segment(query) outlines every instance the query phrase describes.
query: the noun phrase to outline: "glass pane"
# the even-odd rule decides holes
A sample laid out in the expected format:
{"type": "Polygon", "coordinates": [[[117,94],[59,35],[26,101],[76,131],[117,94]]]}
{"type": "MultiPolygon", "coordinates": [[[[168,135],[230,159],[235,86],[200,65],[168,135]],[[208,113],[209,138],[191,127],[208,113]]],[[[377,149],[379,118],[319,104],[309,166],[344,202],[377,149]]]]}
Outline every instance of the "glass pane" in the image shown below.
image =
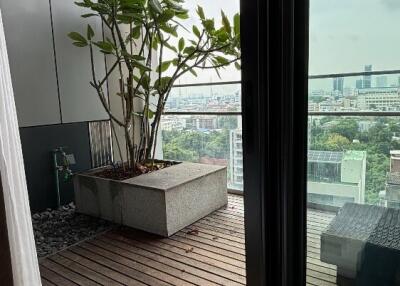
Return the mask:
{"type": "Polygon", "coordinates": [[[310,5],[310,74],[325,74],[363,71],[365,65],[372,65],[373,70],[381,70],[400,69],[400,58],[398,54],[400,47],[400,38],[396,29],[400,24],[400,1],[396,0],[323,0],[311,0],[310,5]]]}
{"type": "Polygon", "coordinates": [[[310,75],[338,74],[330,78],[309,80],[309,92],[307,194],[307,282],[312,285],[355,285],[359,286],[380,285],[400,285],[400,117],[400,74],[385,74],[348,77],[342,73],[400,70],[400,59],[397,55],[400,45],[396,30],[400,23],[400,1],[384,0],[363,1],[359,0],[310,0],[310,53],[309,69],[310,75]],[[327,114],[334,112],[335,116],[327,114]]]}
{"type": "Polygon", "coordinates": [[[196,112],[241,112],[241,84],[227,84],[225,85],[193,86],[187,87],[178,87],[172,89],[166,107],[165,111],[196,112]]]}
{"type": "Polygon", "coordinates": [[[188,115],[167,115],[162,118],[161,126],[162,130],[162,140],[163,158],[171,160],[196,162],[200,163],[227,166],[228,182],[228,188],[234,189],[243,190],[243,154],[242,141],[241,116],[222,116],[214,115],[210,116],[188,115]]]}
{"type": "Polygon", "coordinates": [[[316,285],[323,285],[325,278],[338,285],[398,285],[397,275],[399,267],[398,245],[400,221],[400,112],[398,117],[380,116],[309,116],[308,165],[308,243],[309,269],[318,266],[318,272],[311,272],[314,276],[307,279],[316,279],[321,283],[316,285]]]}
{"type": "Polygon", "coordinates": [[[341,77],[318,79],[313,79],[309,81],[309,95],[308,99],[310,112],[317,111],[323,112],[338,111],[400,111],[400,98],[399,94],[400,82],[400,74],[386,74],[382,75],[375,75],[351,77],[341,77]]]}

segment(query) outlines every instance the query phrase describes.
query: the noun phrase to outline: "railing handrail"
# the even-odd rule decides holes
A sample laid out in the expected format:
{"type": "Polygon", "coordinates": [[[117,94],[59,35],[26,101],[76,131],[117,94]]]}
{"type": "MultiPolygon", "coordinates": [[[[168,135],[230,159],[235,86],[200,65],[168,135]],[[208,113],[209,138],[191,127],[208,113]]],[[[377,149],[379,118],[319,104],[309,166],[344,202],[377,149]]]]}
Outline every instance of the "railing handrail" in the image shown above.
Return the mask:
{"type": "Polygon", "coordinates": [[[400,116],[400,111],[331,111],[327,112],[319,111],[309,111],[308,114],[310,116],[357,116],[366,117],[371,116],[371,117],[375,116],[379,116],[383,117],[388,116],[400,116]]]}
{"type": "Polygon", "coordinates": [[[348,77],[363,76],[382,75],[399,74],[400,76],[400,70],[381,70],[377,71],[369,71],[357,72],[341,73],[325,74],[313,75],[309,75],[308,79],[318,79],[335,78],[348,77]]]}
{"type": "MultiPolygon", "coordinates": [[[[338,78],[350,77],[361,76],[386,75],[396,74],[400,74],[400,70],[379,70],[377,71],[366,71],[356,72],[340,73],[324,74],[310,75],[309,74],[308,79],[317,79],[338,78]]],[[[206,86],[228,85],[237,84],[241,84],[242,82],[241,80],[237,80],[235,81],[231,81],[211,82],[193,83],[185,84],[181,84],[173,85],[174,88],[183,87],[206,86]]]]}

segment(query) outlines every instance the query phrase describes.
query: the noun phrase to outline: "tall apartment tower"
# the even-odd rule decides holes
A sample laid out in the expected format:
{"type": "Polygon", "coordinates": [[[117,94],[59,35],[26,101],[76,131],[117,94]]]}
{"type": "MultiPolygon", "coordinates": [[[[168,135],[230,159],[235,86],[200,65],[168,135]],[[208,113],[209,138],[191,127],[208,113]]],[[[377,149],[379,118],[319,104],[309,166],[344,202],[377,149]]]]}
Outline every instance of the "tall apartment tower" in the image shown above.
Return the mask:
{"type": "Polygon", "coordinates": [[[357,80],[356,81],[356,88],[358,89],[362,89],[363,87],[363,80],[361,79],[357,80]]]}
{"type": "Polygon", "coordinates": [[[383,88],[388,86],[388,81],[387,76],[380,76],[376,77],[376,87],[379,88],[383,88]]]}
{"type": "Polygon", "coordinates": [[[342,94],[343,94],[344,84],[344,79],[343,77],[339,77],[337,78],[333,78],[333,91],[338,91],[342,94]]]}
{"type": "MultiPolygon", "coordinates": [[[[363,77],[363,88],[369,88],[373,87],[371,85],[371,75],[366,75],[364,76],[363,77]]],[[[367,72],[371,72],[372,70],[372,65],[367,65],[364,67],[364,71],[367,72]]]]}

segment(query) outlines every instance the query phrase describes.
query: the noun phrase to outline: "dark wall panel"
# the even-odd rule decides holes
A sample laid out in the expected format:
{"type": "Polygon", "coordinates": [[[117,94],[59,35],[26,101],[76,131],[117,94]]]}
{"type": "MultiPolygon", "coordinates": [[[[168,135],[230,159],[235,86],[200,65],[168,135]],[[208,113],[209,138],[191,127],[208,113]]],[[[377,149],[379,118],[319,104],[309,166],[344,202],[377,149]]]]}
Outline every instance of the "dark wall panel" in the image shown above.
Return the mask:
{"type": "MultiPolygon", "coordinates": [[[[75,155],[76,164],[71,166],[72,171],[80,171],[90,169],[91,167],[90,145],[88,133],[88,123],[78,123],[21,128],[20,131],[28,188],[31,210],[33,212],[56,207],[57,203],[56,194],[56,187],[52,156],[52,150],[58,147],[68,147],[68,150],[75,155]]],[[[73,201],[73,186],[72,182],[64,182],[61,178],[61,203],[64,204],[73,201]]]]}

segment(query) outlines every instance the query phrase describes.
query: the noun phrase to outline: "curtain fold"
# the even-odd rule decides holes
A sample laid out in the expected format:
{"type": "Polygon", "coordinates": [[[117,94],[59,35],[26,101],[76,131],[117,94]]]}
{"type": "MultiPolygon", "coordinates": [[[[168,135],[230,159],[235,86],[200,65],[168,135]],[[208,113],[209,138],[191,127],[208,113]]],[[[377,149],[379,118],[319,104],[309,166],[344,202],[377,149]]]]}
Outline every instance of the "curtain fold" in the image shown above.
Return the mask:
{"type": "Polygon", "coordinates": [[[11,256],[13,272],[14,286],[31,286],[41,285],[38,262],[34,240],[28,196],[18,124],[11,79],[2,19],[0,9],[0,161],[1,181],[2,179],[6,214],[11,256]]]}

